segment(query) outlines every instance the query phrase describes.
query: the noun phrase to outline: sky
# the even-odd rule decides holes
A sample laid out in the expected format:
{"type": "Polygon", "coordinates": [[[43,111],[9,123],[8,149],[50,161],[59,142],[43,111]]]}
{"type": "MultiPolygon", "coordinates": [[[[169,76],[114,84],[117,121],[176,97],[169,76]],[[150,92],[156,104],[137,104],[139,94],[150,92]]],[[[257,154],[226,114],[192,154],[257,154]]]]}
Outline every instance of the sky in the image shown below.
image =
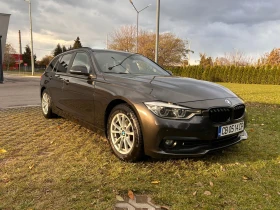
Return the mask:
{"type": "MultiPolygon", "coordinates": [[[[191,49],[195,52],[191,56],[191,63],[197,63],[199,58],[199,53],[205,53],[209,56],[215,57],[225,55],[223,54],[237,51],[242,52],[249,56],[256,58],[270,51],[274,48],[278,48],[280,43],[280,0],[161,0],[160,28],[160,32],[172,32],[182,39],[189,40],[191,44],[191,49]]],[[[131,25],[136,24],[136,12],[128,0],[32,0],[32,11],[34,46],[34,52],[40,60],[45,55],[51,54],[57,43],[68,46],[73,45],[75,37],[79,36],[84,47],[85,46],[95,48],[106,48],[106,36],[111,33],[116,29],[123,25],[131,25]]],[[[19,50],[18,31],[21,30],[23,47],[30,43],[30,30],[28,8],[28,3],[23,0],[0,0],[0,13],[4,13],[11,14],[10,24],[7,39],[7,43],[11,43],[18,52],[19,50]]],[[[152,3],[150,7],[140,13],[139,18],[139,27],[145,30],[155,31],[156,27],[156,10],[157,0],[133,0],[135,6],[139,10],[152,3]]]]}

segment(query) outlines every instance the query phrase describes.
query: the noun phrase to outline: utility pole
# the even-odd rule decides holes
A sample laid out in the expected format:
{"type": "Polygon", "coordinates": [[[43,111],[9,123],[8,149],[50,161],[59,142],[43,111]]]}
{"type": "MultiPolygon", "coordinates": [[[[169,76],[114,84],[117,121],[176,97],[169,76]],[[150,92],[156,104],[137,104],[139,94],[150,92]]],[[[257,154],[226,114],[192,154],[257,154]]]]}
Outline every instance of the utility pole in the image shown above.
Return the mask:
{"type": "Polygon", "coordinates": [[[106,49],[108,49],[108,33],[106,36],[106,49]]]}
{"type": "Polygon", "coordinates": [[[19,71],[20,73],[21,63],[22,49],[21,35],[21,31],[19,29],[19,55],[20,53],[19,60],[19,71]]]}
{"type": "Polygon", "coordinates": [[[186,50],[188,55],[188,66],[190,66],[190,53],[194,53],[193,49],[192,51],[191,48],[191,41],[187,40],[188,45],[188,49],[186,50]]]}
{"type": "Polygon", "coordinates": [[[159,32],[160,16],[160,0],[157,0],[157,5],[156,20],[156,40],[155,55],[155,62],[158,63],[158,59],[159,43],[159,32]]]}
{"type": "Polygon", "coordinates": [[[34,76],[34,61],[33,46],[33,39],[32,26],[32,22],[31,7],[31,0],[24,0],[29,3],[29,11],[30,25],[31,41],[31,64],[32,72],[32,76],[34,76]]]}
{"type": "Polygon", "coordinates": [[[2,84],[4,80],[3,73],[2,58],[2,35],[0,35],[0,84],[2,84]]]}

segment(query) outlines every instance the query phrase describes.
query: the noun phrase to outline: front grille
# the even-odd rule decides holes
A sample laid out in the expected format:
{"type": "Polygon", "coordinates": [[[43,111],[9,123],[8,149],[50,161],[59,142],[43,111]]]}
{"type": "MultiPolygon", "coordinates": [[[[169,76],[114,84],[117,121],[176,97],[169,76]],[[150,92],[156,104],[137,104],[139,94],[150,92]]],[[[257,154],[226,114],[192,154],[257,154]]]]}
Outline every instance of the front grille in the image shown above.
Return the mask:
{"type": "Polygon", "coordinates": [[[223,107],[219,108],[213,108],[209,110],[209,114],[210,120],[213,120],[211,121],[219,123],[221,122],[225,122],[229,120],[231,116],[232,111],[231,111],[232,109],[230,108],[223,107]]]}
{"type": "Polygon", "coordinates": [[[238,105],[234,107],[234,119],[238,119],[242,117],[244,115],[245,111],[245,105],[238,105]]]}
{"type": "Polygon", "coordinates": [[[231,119],[235,119],[235,120],[240,118],[244,115],[245,111],[245,105],[243,104],[239,105],[238,105],[233,108],[225,107],[213,108],[209,110],[209,116],[210,120],[217,123],[221,123],[226,122],[231,119]]]}

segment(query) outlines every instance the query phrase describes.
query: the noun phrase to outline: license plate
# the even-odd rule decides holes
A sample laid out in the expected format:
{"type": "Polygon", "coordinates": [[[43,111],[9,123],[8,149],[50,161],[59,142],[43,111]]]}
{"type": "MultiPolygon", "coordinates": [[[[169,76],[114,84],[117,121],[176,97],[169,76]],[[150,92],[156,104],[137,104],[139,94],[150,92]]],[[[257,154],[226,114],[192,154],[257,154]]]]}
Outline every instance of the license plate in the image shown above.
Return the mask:
{"type": "Polygon", "coordinates": [[[218,137],[226,136],[236,133],[240,132],[244,130],[244,122],[240,122],[238,123],[233,124],[229,125],[223,126],[218,127],[218,137]]]}

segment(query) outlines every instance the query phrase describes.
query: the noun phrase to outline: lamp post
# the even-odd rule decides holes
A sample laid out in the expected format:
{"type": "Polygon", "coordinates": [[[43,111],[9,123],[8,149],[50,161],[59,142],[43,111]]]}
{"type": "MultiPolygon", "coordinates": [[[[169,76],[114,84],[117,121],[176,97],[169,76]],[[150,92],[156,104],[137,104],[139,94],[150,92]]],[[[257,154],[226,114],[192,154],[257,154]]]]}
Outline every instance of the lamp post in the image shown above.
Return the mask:
{"type": "Polygon", "coordinates": [[[31,8],[31,0],[23,0],[29,3],[29,11],[30,25],[31,41],[31,64],[32,72],[32,76],[34,76],[34,61],[33,46],[33,36],[32,27],[32,23],[31,8]]]}
{"type": "Polygon", "coordinates": [[[4,81],[3,75],[2,60],[2,42],[1,44],[2,35],[0,35],[0,83],[1,85],[4,81]]]}
{"type": "Polygon", "coordinates": [[[190,46],[191,42],[190,40],[186,42],[188,43],[188,49],[186,51],[188,55],[188,66],[190,66],[190,53],[191,53],[195,54],[194,53],[193,49],[192,51],[190,46]]]}
{"type": "Polygon", "coordinates": [[[136,11],[137,13],[137,32],[136,47],[136,51],[138,54],[138,27],[139,17],[139,13],[146,9],[147,8],[151,6],[151,4],[150,4],[139,11],[137,9],[133,3],[132,0],[129,0],[132,5],[136,11]]]}
{"type": "Polygon", "coordinates": [[[155,62],[158,63],[158,59],[159,43],[159,31],[160,15],[160,0],[157,0],[157,6],[156,21],[156,40],[155,55],[155,62]]]}

